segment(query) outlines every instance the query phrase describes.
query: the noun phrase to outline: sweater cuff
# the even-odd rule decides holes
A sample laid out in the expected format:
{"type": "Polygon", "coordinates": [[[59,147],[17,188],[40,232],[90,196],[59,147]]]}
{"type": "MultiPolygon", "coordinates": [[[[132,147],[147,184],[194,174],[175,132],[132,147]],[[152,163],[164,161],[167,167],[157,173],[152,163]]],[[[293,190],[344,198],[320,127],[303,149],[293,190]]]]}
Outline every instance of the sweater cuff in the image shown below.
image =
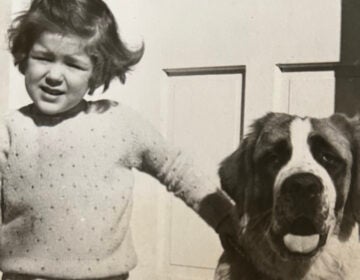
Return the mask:
{"type": "Polygon", "coordinates": [[[216,231],[224,220],[227,219],[233,210],[235,205],[230,199],[227,195],[220,190],[207,196],[200,202],[198,214],[216,231]]]}

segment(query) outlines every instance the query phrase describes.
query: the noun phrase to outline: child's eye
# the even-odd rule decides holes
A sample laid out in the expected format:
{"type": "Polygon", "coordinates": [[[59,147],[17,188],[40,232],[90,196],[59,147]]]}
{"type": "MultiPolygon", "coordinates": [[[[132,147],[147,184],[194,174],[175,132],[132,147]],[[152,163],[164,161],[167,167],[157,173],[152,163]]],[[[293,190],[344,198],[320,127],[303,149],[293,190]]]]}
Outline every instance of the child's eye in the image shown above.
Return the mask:
{"type": "Polygon", "coordinates": [[[52,60],[48,57],[40,56],[31,56],[32,58],[33,59],[41,61],[50,61],[52,60]]]}
{"type": "Polygon", "coordinates": [[[80,70],[85,70],[84,67],[80,66],[81,65],[69,63],[68,66],[72,68],[74,68],[80,70]]]}

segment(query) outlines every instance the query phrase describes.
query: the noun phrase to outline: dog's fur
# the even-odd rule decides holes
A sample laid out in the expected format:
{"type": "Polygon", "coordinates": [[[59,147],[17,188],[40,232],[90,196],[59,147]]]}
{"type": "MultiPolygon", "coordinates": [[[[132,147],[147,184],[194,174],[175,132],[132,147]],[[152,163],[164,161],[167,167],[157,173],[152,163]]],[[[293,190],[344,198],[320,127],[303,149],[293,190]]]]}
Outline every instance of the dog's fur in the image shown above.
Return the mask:
{"type": "Polygon", "coordinates": [[[337,114],[325,119],[302,118],[281,113],[270,113],[255,122],[250,133],[235,152],[222,162],[219,172],[223,189],[233,198],[237,205],[239,224],[238,239],[232,247],[224,252],[219,261],[215,276],[215,280],[316,280],[351,280],[360,279],[360,253],[358,225],[360,221],[360,125],[357,119],[349,119],[342,115],[337,114]],[[290,233],[302,237],[314,234],[321,237],[316,246],[304,251],[300,245],[295,245],[295,251],[285,244],[284,236],[290,233]]]}

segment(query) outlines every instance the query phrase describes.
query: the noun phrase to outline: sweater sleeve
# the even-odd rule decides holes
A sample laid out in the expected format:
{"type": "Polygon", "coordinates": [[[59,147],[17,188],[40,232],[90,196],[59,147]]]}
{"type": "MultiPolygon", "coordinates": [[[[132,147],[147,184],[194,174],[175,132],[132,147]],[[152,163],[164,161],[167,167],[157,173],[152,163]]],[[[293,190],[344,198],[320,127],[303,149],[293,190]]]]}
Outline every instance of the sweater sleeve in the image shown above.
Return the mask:
{"type": "Polygon", "coordinates": [[[137,122],[137,142],[140,148],[139,153],[141,158],[140,163],[139,170],[146,172],[159,180],[162,184],[166,186],[168,191],[172,192],[194,210],[212,227],[216,230],[220,224],[230,213],[234,206],[232,202],[224,192],[220,189],[220,183],[213,179],[215,174],[210,174],[194,163],[192,159],[182,151],[166,142],[164,138],[148,123],[140,118],[139,122],[137,122]]]}

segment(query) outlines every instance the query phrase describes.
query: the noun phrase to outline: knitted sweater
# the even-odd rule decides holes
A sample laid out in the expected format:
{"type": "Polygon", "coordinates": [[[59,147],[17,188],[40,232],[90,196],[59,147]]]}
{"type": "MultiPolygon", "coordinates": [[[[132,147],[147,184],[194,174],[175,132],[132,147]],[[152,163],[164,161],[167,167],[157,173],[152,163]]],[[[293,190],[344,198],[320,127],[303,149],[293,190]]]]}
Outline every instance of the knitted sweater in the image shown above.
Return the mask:
{"type": "Polygon", "coordinates": [[[162,137],[145,121],[131,110],[113,101],[104,100],[95,102],[83,101],[70,111],[60,116],[46,116],[37,111],[33,105],[28,105],[7,115],[0,127],[1,214],[0,237],[0,271],[60,278],[96,278],[124,274],[136,266],[136,257],[133,246],[129,224],[132,205],[132,192],[134,184],[132,168],[136,168],[155,177],[177,196],[196,211],[211,226],[215,228],[229,212],[232,205],[218,188],[195,170],[191,162],[179,151],[166,144],[162,137]]]}

